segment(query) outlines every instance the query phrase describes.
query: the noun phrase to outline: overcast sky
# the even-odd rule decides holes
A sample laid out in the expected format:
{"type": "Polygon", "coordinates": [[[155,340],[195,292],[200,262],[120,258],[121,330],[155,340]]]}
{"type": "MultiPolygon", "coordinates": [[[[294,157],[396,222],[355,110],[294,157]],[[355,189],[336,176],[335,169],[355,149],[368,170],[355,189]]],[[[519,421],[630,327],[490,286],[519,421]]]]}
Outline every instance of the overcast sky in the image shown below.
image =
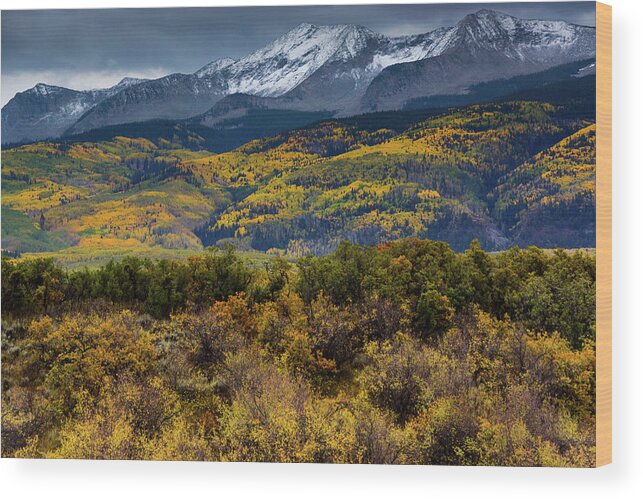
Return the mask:
{"type": "Polygon", "coordinates": [[[426,32],[441,26],[452,26],[465,15],[483,8],[490,8],[523,18],[563,20],[584,25],[595,26],[594,2],[566,2],[562,3],[522,3],[322,6],[280,7],[124,9],[2,11],[2,87],[1,98],[3,106],[14,94],[41,82],[78,89],[100,88],[113,85],[125,76],[155,78],[174,72],[193,72],[210,61],[222,57],[241,58],[302,22],[317,24],[359,24],[389,36],[426,32]]]}

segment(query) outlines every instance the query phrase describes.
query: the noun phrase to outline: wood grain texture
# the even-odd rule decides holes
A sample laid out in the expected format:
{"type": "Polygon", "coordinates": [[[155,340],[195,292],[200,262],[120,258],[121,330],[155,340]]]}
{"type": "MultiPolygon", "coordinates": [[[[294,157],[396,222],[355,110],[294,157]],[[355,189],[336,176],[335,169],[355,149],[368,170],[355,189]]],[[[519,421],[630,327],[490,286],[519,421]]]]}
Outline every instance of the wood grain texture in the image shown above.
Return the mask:
{"type": "Polygon", "coordinates": [[[596,2],[597,49],[597,82],[596,99],[597,133],[597,153],[596,157],[597,179],[596,193],[597,199],[596,221],[597,225],[596,241],[597,261],[597,304],[596,339],[596,465],[600,466],[611,463],[612,457],[612,264],[612,97],[612,6],[596,2]]]}

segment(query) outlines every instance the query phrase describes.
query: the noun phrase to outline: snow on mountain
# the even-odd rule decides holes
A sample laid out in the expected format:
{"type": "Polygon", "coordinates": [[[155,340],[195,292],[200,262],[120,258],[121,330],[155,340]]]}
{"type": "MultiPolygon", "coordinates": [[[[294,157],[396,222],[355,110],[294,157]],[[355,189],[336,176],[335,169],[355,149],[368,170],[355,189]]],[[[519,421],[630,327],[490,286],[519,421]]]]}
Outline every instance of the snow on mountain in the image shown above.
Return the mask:
{"type": "Polygon", "coordinates": [[[380,106],[381,95],[398,94],[391,103],[396,106],[405,99],[405,93],[412,89],[414,96],[427,95],[426,88],[432,82],[440,82],[440,92],[457,93],[474,81],[487,81],[496,74],[502,75],[503,64],[511,68],[512,74],[540,70],[557,64],[590,58],[595,54],[595,29],[559,21],[523,20],[492,10],[482,10],[464,17],[456,26],[439,28],[424,34],[389,38],[358,25],[316,25],[303,23],[256,51],[238,60],[227,58],[217,59],[191,74],[174,74],[150,81],[126,78],[113,87],[82,92],[44,84],[18,94],[2,109],[3,141],[53,136],[72,125],[71,132],[82,131],[106,125],[157,118],[178,119],[203,113],[226,95],[241,93],[263,98],[284,98],[286,105],[308,110],[329,110],[345,114],[358,111],[357,105],[369,92],[370,105],[380,106]],[[418,64],[418,70],[398,67],[418,64]],[[457,84],[453,83],[456,72],[459,79],[457,84]]]}
{"type": "Polygon", "coordinates": [[[452,28],[440,28],[426,34],[410,36],[399,37],[388,39],[386,44],[379,50],[373,54],[372,62],[367,66],[366,71],[376,73],[389,66],[396,64],[415,61],[423,59],[437,55],[443,51],[443,40],[445,36],[452,28]]]}
{"type": "Polygon", "coordinates": [[[55,86],[42,83],[38,83],[32,88],[27,90],[28,93],[36,95],[44,96],[59,92],[65,89],[62,87],[55,86]]]}
{"type": "MultiPolygon", "coordinates": [[[[267,97],[279,97],[294,89],[322,67],[353,63],[348,73],[355,82],[355,89],[365,88],[371,80],[385,68],[397,64],[417,61],[438,56],[462,44],[469,44],[472,50],[487,49],[502,51],[509,57],[534,62],[542,62],[574,50],[583,55],[592,49],[594,42],[593,28],[578,26],[560,21],[523,20],[496,11],[481,10],[467,16],[454,27],[439,28],[425,34],[389,38],[357,25],[340,25],[318,26],[307,23],[302,23],[266,46],[235,62],[231,59],[220,59],[209,64],[195,73],[198,77],[210,77],[217,73],[225,82],[227,94],[242,93],[267,97]]],[[[347,72],[334,73],[335,77],[345,77],[347,72]]]]}
{"type": "Polygon", "coordinates": [[[104,100],[113,96],[127,88],[148,81],[143,79],[125,77],[113,87],[81,91],[73,90],[58,86],[39,83],[30,89],[17,94],[2,108],[2,142],[4,143],[55,137],[60,135],[85,113],[104,100]]]}
{"type": "Polygon", "coordinates": [[[226,58],[221,58],[207,64],[198,70],[194,73],[197,77],[202,78],[210,76],[219,71],[228,67],[236,62],[234,58],[224,57],[226,58]]]}
{"type": "Polygon", "coordinates": [[[222,59],[212,62],[194,73],[201,78],[218,74],[226,83],[227,94],[242,93],[266,97],[279,97],[294,89],[322,67],[333,65],[342,66],[345,70],[334,76],[346,76],[346,66],[350,66],[348,73],[356,83],[356,88],[364,88],[381,70],[390,65],[422,59],[439,53],[443,36],[450,28],[440,28],[428,34],[389,38],[358,25],[317,25],[302,23],[264,47],[237,61],[222,59]]]}
{"type": "Polygon", "coordinates": [[[303,23],[280,37],[265,47],[254,52],[226,68],[223,74],[227,81],[228,93],[244,93],[262,96],[280,96],[297,86],[323,65],[331,61],[343,61],[356,57],[372,43],[382,43],[387,39],[361,26],[349,25],[316,26],[308,23],[303,23]]]}
{"type": "Polygon", "coordinates": [[[576,25],[560,21],[524,20],[495,11],[482,10],[466,16],[455,26],[438,33],[432,32],[427,35],[434,38],[427,57],[383,68],[366,89],[361,104],[362,111],[397,109],[412,99],[438,95],[466,94],[471,85],[541,71],[559,65],[593,58],[595,54],[595,28],[576,25]]]}
{"type": "Polygon", "coordinates": [[[573,56],[595,51],[595,28],[576,25],[562,21],[536,20],[524,20],[496,11],[484,9],[468,15],[459,22],[445,47],[444,51],[459,45],[465,44],[473,50],[482,49],[499,51],[508,57],[535,63],[546,62],[561,56],[573,56]]]}

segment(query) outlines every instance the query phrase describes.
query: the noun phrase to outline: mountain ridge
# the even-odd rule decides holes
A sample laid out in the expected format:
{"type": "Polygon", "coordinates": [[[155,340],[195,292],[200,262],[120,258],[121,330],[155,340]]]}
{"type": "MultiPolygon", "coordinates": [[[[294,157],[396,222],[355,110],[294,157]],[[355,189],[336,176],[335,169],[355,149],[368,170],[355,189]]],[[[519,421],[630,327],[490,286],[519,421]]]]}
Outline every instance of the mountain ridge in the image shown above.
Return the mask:
{"type": "Polygon", "coordinates": [[[81,116],[87,111],[103,100],[131,86],[146,82],[147,80],[129,77],[125,77],[111,87],[81,91],[44,83],[38,83],[33,87],[17,94],[2,108],[2,142],[7,143],[15,140],[26,134],[32,139],[43,139],[55,136],[59,136],[81,116]]]}
{"type": "MultiPolygon", "coordinates": [[[[265,46],[240,59],[223,58],[212,61],[191,74],[174,73],[154,80],[133,82],[110,94],[67,94],[67,102],[79,102],[75,110],[58,104],[57,116],[41,111],[48,103],[33,102],[30,109],[24,112],[13,101],[25,92],[19,94],[3,108],[3,143],[58,136],[64,133],[79,133],[103,126],[153,119],[182,119],[204,114],[229,94],[244,93],[261,98],[279,99],[279,107],[302,111],[328,111],[342,117],[373,110],[400,109],[406,100],[438,94],[463,94],[470,86],[482,81],[539,71],[558,64],[591,57],[595,54],[595,29],[558,21],[523,20],[498,12],[484,9],[465,17],[454,26],[438,28],[423,34],[387,37],[358,25],[317,25],[302,23],[265,46]]],[[[41,94],[40,101],[55,100],[47,94],[41,94]]]]}
{"type": "Polygon", "coordinates": [[[467,15],[450,31],[445,35],[443,48],[440,53],[432,57],[385,67],[374,79],[362,99],[362,108],[371,111],[399,108],[408,100],[443,94],[466,94],[470,86],[501,77],[511,77],[534,73],[559,65],[595,56],[595,29],[558,21],[523,20],[497,12],[484,9],[473,14],[467,15]]]}

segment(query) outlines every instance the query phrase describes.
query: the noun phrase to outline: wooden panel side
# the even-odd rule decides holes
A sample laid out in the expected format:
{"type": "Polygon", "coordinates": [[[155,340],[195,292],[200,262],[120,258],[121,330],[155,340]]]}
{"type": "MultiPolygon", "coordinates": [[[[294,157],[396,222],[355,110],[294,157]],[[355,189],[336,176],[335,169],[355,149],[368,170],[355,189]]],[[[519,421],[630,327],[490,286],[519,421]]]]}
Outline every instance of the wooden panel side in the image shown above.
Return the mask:
{"type": "Polygon", "coordinates": [[[597,267],[597,308],[596,333],[596,465],[601,466],[612,462],[612,273],[612,92],[612,6],[596,2],[597,45],[596,72],[597,84],[596,91],[597,142],[596,163],[597,174],[596,183],[596,220],[597,224],[596,243],[597,267]]]}

